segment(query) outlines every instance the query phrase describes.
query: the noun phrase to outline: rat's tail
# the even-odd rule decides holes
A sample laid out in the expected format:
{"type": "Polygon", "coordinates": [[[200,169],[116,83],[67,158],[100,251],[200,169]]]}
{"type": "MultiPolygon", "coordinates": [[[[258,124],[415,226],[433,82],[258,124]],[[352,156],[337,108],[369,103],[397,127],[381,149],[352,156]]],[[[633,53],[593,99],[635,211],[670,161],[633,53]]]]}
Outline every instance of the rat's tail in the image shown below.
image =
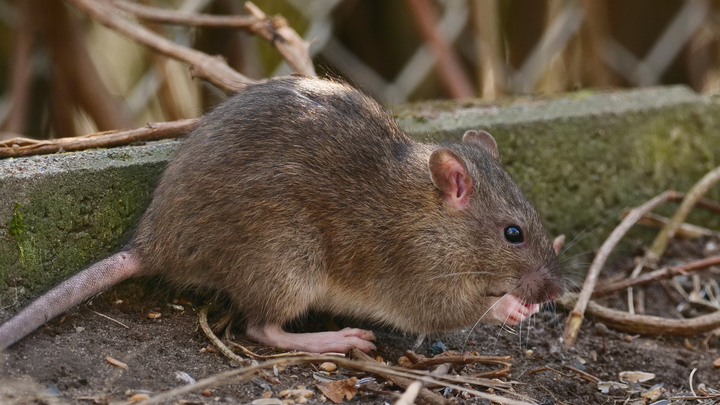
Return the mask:
{"type": "Polygon", "coordinates": [[[0,350],[6,348],[25,336],[47,321],[92,296],[130,277],[140,275],[141,269],[140,261],[136,253],[132,250],[120,252],[94,264],[61,283],[34,301],[13,317],[0,326],[0,350]]]}

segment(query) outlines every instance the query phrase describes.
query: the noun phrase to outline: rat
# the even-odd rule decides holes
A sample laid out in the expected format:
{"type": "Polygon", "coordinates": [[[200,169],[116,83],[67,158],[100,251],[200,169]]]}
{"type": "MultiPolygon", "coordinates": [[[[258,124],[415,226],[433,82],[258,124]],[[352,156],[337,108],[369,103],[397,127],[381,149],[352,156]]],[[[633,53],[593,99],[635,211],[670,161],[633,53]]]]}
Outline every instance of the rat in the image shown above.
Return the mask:
{"type": "Polygon", "coordinates": [[[467,130],[461,143],[422,143],[405,134],[376,101],[350,86],[335,80],[290,76],[252,85],[213,108],[186,138],[166,168],[130,242],[121,251],[86,268],[47,292],[0,326],[0,348],[6,348],[48,320],[126,278],[159,274],[175,284],[202,286],[227,292],[235,307],[247,317],[246,335],[255,341],[281,349],[314,352],[344,352],[353,346],[367,353],[375,348],[373,332],[354,328],[314,333],[289,333],[282,327],[311,310],[386,324],[401,331],[421,334],[459,329],[482,321],[515,325],[538,311],[541,303],[561,297],[565,287],[557,258],[539,216],[501,165],[496,141],[487,131],[467,130]]]}

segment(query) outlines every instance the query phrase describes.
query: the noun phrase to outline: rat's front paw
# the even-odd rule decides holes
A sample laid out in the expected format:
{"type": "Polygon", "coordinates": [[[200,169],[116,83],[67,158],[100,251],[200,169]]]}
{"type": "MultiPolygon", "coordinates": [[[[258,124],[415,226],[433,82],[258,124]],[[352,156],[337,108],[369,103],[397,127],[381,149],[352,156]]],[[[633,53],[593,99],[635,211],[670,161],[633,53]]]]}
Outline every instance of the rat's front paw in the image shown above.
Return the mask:
{"type": "Polygon", "coordinates": [[[513,294],[507,294],[497,300],[489,314],[492,322],[497,323],[511,325],[516,325],[539,311],[540,305],[538,304],[525,303],[513,294]]]}

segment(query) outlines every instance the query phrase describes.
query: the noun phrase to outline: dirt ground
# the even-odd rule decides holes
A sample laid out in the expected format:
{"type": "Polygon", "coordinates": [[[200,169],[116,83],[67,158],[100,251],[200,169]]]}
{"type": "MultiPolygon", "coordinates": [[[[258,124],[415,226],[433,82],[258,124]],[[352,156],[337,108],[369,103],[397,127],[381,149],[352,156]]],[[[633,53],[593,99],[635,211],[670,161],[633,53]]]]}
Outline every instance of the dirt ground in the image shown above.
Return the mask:
{"type": "MultiPolygon", "coordinates": [[[[0,374],[0,404],[62,404],[125,403],[136,393],[152,395],[187,384],[187,376],[198,380],[234,367],[223,355],[206,350],[209,343],[198,327],[197,307],[208,299],[178,292],[161,283],[145,280],[123,284],[50,322],[3,353],[0,374]],[[126,369],[115,366],[105,360],[109,356],[128,365],[126,369]],[[148,319],[149,312],[160,312],[160,318],[148,319]]],[[[513,358],[509,381],[519,382],[513,389],[543,404],[580,404],[651,403],[659,399],[639,403],[641,393],[660,383],[666,391],[660,399],[691,394],[689,380],[692,370],[694,389],[720,389],[720,370],[713,367],[713,361],[719,357],[720,337],[711,337],[705,346],[706,335],[688,338],[629,336],[585,320],[577,345],[569,348],[560,341],[565,313],[549,310],[537,315],[514,334],[490,325],[479,326],[474,332],[461,331],[429,337],[417,352],[432,357],[431,345],[452,350],[476,351],[483,355],[509,355],[513,358]],[[641,371],[656,374],[654,379],[629,388],[615,388],[603,394],[594,383],[572,371],[568,366],[581,370],[603,381],[619,381],[618,372],[641,371]]],[[[272,384],[262,379],[212,389],[207,397],[197,393],[182,395],[166,403],[204,404],[223,403],[251,403],[269,395],[276,399],[281,391],[304,386],[313,392],[307,403],[331,403],[317,388],[318,365],[302,365],[279,370],[277,377],[281,384],[272,384]]],[[[377,333],[378,355],[393,364],[413,345],[416,337],[374,327],[377,333]]],[[[720,240],[673,243],[665,262],[672,264],[720,253],[720,240]]],[[[402,390],[385,385],[379,376],[376,381],[360,385],[357,395],[346,403],[369,404],[393,403],[402,390]]],[[[645,291],[646,313],[678,318],[678,314],[668,292],[654,284],[645,291]]],[[[446,395],[456,403],[489,404],[487,400],[466,397],[455,390],[446,395]]],[[[493,368],[487,365],[456,367],[454,372],[470,375],[493,368]]],[[[246,340],[238,327],[236,340],[257,352],[271,352],[246,340]]],[[[720,269],[713,268],[699,273],[703,281],[720,279],[720,269]]],[[[623,296],[618,295],[605,299],[605,304],[623,309],[623,296]]],[[[612,266],[616,271],[627,268],[633,258],[629,255],[612,266]]],[[[334,373],[361,378],[370,375],[341,369],[334,373]]],[[[699,402],[674,399],[657,403],[687,404],[699,402]]],[[[210,321],[221,318],[217,310],[210,321]]],[[[4,312],[0,319],[7,319],[10,313],[4,312]]],[[[281,403],[266,400],[255,403],[281,403]]],[[[683,285],[691,285],[689,277],[683,285]]]]}

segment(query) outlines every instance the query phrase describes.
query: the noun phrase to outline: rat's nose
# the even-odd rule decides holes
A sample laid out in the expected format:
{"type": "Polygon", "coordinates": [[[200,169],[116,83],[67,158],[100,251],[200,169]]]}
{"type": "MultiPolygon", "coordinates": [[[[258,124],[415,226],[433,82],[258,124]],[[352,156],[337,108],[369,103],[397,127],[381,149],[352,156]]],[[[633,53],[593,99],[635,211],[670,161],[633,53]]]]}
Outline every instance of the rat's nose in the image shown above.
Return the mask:
{"type": "Polygon", "coordinates": [[[541,303],[554,300],[559,298],[565,293],[565,284],[561,276],[547,267],[544,266],[535,271],[525,274],[521,281],[524,292],[523,297],[527,302],[534,303],[541,303]]]}

